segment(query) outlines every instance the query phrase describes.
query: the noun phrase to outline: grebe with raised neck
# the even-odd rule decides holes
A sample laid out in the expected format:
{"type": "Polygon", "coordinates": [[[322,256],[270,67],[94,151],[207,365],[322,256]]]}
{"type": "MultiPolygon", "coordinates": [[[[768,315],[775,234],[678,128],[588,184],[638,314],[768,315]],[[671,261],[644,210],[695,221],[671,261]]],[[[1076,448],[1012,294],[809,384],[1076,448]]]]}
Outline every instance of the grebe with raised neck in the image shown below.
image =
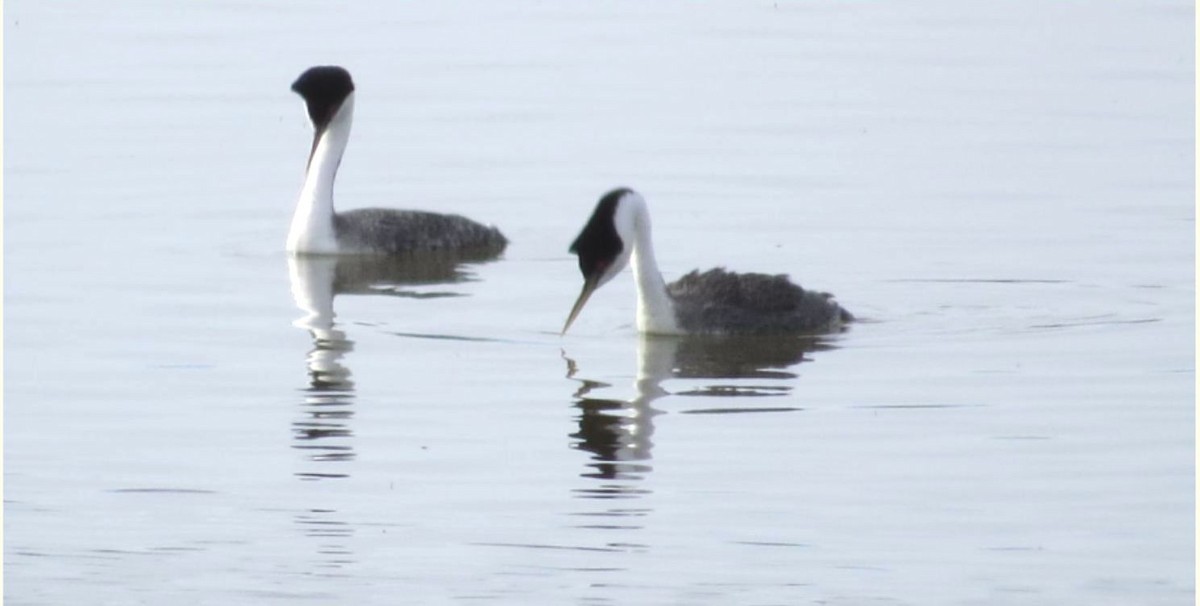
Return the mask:
{"type": "Polygon", "coordinates": [[[495,227],[486,226],[461,216],[423,211],[380,208],[357,209],[339,213],[334,210],[333,191],[336,174],[349,139],[354,106],[355,87],[348,71],[339,66],[316,66],[304,71],[290,87],[305,100],[308,116],[314,129],[314,137],[308,160],[305,180],[292,221],[287,240],[287,251],[300,254],[376,254],[391,255],[422,251],[443,251],[483,250],[498,256],[508,241],[495,227]]]}
{"type": "Polygon", "coordinates": [[[803,289],[789,280],[787,276],[756,273],[734,273],[718,267],[702,273],[694,270],[673,283],[666,284],[658,268],[652,243],[649,211],[643,197],[629,188],[619,188],[603,195],[587,223],[570,247],[570,252],[576,254],[585,282],[563,328],[564,335],[593,293],[623,270],[631,261],[638,294],[636,317],[638,332],[656,334],[676,334],[815,335],[839,331],[854,318],[826,293],[803,289]]]}

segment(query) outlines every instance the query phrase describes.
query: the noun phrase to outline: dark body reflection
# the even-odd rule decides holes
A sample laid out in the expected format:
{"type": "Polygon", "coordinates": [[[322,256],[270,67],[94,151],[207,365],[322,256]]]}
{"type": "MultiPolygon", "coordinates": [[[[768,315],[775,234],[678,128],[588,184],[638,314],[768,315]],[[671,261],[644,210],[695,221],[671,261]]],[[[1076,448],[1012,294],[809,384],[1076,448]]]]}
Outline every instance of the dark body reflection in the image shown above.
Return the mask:
{"type": "MultiPolygon", "coordinates": [[[[469,263],[486,260],[489,256],[442,253],[400,257],[364,256],[291,256],[288,261],[292,294],[296,304],[305,314],[293,324],[310,332],[313,344],[306,357],[308,379],[302,404],[303,417],[293,424],[295,447],[308,453],[308,460],[317,463],[345,462],[354,459],[352,422],[353,414],[354,383],[351,371],[343,358],[354,349],[354,343],[337,325],[333,302],[338,295],[371,295],[416,298],[439,298],[459,295],[449,290],[429,290],[423,287],[461,282],[469,279],[469,263]]],[[[345,478],[346,472],[335,467],[321,465],[296,474],[303,479],[345,478]]]]}
{"type": "MultiPolygon", "coordinates": [[[[574,394],[574,404],[580,411],[577,430],[571,433],[572,446],[592,455],[582,476],[606,481],[601,485],[580,491],[581,496],[599,498],[641,495],[646,490],[628,482],[641,479],[651,471],[655,417],[665,413],[652,405],[663,396],[780,396],[790,393],[796,374],[788,369],[804,361],[807,353],[831,348],[829,343],[818,339],[790,337],[730,337],[696,336],[672,337],[643,335],[639,338],[637,352],[638,370],[635,382],[636,396],[628,401],[592,397],[590,393],[609,384],[581,378],[576,362],[568,357],[568,377],[580,381],[581,386],[574,394]],[[661,385],[666,379],[697,379],[707,382],[699,387],[671,393],[661,385]]],[[[683,413],[743,413],[800,410],[793,406],[710,406],[678,410],[683,413]]]]}

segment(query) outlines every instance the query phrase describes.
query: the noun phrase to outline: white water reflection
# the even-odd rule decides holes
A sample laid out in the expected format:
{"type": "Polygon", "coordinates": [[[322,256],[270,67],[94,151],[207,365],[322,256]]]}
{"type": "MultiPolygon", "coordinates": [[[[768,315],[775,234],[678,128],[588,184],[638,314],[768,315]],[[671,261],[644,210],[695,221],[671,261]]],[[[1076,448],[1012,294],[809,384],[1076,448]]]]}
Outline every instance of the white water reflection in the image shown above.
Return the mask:
{"type": "MultiPolygon", "coordinates": [[[[574,405],[579,409],[578,430],[570,434],[574,447],[591,453],[590,469],[581,475],[601,480],[637,480],[652,470],[651,464],[655,416],[663,413],[652,406],[654,401],[668,394],[661,383],[671,376],[674,365],[674,340],[647,336],[639,339],[637,351],[636,396],[628,401],[595,397],[589,393],[610,386],[606,383],[577,377],[579,370],[576,362],[564,353],[567,364],[567,377],[581,383],[573,395],[574,405]]],[[[606,483],[601,486],[580,491],[583,496],[603,498],[638,494],[638,490],[627,483],[614,484],[606,483]]]]}
{"type": "Polygon", "coordinates": [[[574,447],[591,453],[590,469],[580,475],[605,481],[599,486],[579,491],[581,496],[603,498],[642,494],[646,491],[627,481],[641,479],[651,471],[655,418],[665,413],[652,404],[657,400],[672,395],[688,398],[678,400],[678,414],[724,414],[800,411],[800,407],[786,406],[711,405],[702,398],[749,397],[777,397],[791,394],[798,375],[790,368],[807,360],[806,354],[833,349],[832,342],[823,338],[712,336],[708,335],[680,336],[641,335],[637,341],[635,397],[625,400],[597,397],[591,393],[612,386],[604,382],[585,378],[576,361],[563,352],[567,365],[567,377],[580,383],[573,395],[574,404],[579,410],[578,429],[570,434],[574,447]],[[672,379],[680,379],[692,386],[674,392],[668,391],[662,383],[672,379]]]}
{"type": "MultiPolygon", "coordinates": [[[[287,263],[291,294],[297,308],[304,313],[292,323],[310,334],[312,346],[305,357],[308,384],[302,388],[301,417],[293,422],[293,448],[305,454],[305,467],[294,475],[305,481],[351,478],[346,465],[356,459],[354,426],[356,388],[348,357],[356,346],[336,319],[335,302],[339,296],[355,295],[427,300],[466,296],[446,287],[473,280],[473,265],[491,260],[496,255],[441,252],[403,257],[289,255],[287,263]]],[[[317,543],[313,546],[314,574],[325,576],[344,576],[347,568],[359,562],[353,546],[358,529],[350,514],[317,491],[308,496],[309,506],[293,514],[293,520],[302,535],[317,543]]]]}
{"type": "Polygon", "coordinates": [[[354,460],[353,431],[355,385],[352,371],[346,359],[356,344],[336,322],[335,299],[340,295],[364,295],[424,299],[464,296],[444,286],[471,280],[471,265],[491,260],[496,255],[489,253],[454,253],[440,252],[402,257],[288,255],[288,267],[291,292],[296,306],[305,314],[292,323],[310,334],[313,346],[304,358],[309,382],[303,389],[302,418],[293,423],[295,448],[305,452],[309,461],[315,464],[310,471],[296,472],[299,478],[312,480],[348,477],[340,467],[324,465],[354,460]]]}

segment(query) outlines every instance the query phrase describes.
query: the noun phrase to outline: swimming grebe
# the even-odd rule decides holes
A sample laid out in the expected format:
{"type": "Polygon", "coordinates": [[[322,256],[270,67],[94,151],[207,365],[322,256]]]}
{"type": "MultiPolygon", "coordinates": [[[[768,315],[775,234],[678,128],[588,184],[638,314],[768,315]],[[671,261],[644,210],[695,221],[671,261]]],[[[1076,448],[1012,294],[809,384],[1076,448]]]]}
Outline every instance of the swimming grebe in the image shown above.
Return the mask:
{"type": "Polygon", "coordinates": [[[314,138],[308,161],[306,176],[287,239],[287,251],[294,253],[317,254],[400,254],[418,251],[482,249],[499,254],[508,241],[496,228],[485,226],[462,216],[421,211],[374,208],[359,209],[338,213],[333,209],[333,190],[336,174],[349,138],[353,112],[355,87],[348,71],[338,66],[317,66],[304,71],[290,88],[304,99],[314,130],[314,138]]]}
{"type": "Polygon", "coordinates": [[[563,328],[564,335],[594,291],[621,272],[631,259],[638,292],[637,325],[639,332],[659,334],[822,334],[839,330],[854,317],[838,305],[828,293],[806,290],[788,280],[787,276],[755,273],[735,273],[719,268],[703,272],[693,271],[671,284],[664,283],[656,262],[651,237],[651,224],[646,202],[637,192],[619,187],[601,198],[588,222],[569,249],[579,257],[579,266],[585,280],[582,291],[575,303],[563,328]]]}

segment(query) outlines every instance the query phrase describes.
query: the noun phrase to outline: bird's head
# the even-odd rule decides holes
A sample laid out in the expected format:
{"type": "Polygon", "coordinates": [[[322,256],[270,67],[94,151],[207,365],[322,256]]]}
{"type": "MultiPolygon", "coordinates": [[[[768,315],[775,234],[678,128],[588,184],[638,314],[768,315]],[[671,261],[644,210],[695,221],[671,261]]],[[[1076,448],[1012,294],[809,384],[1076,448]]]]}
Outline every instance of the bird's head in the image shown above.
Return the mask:
{"type": "Polygon", "coordinates": [[[309,117],[315,129],[319,131],[328,126],[339,110],[352,95],[355,88],[349,72],[340,66],[314,66],[305,71],[291,84],[291,89],[304,99],[309,117]]]}
{"type": "Polygon", "coordinates": [[[639,194],[629,188],[618,188],[607,193],[600,199],[587,223],[570,247],[569,252],[577,255],[580,270],[584,280],[582,291],[574,304],[563,329],[564,334],[578,315],[593,292],[606,283],[623,270],[629,261],[633,247],[636,215],[634,206],[644,204],[639,194]]]}

